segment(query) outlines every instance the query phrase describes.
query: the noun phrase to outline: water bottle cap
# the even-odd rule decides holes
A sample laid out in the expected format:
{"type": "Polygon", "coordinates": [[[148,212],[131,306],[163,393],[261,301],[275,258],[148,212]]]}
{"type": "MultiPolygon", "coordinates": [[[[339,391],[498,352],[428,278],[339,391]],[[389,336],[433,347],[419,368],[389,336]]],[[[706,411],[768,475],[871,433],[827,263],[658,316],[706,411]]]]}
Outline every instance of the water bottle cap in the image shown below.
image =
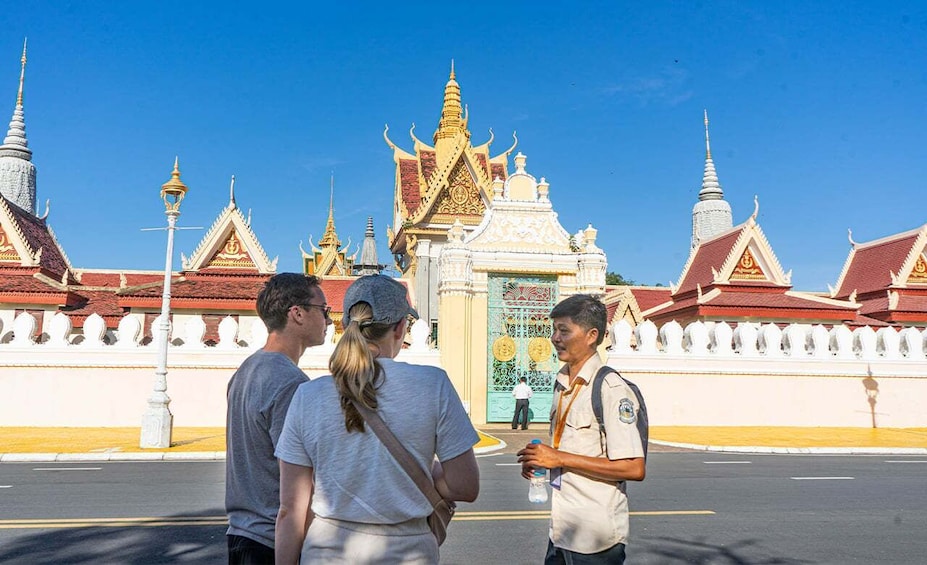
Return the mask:
{"type": "Polygon", "coordinates": [[[532,439],[530,443],[533,444],[541,444],[543,440],[539,439],[535,438],[536,439],[532,439]]]}

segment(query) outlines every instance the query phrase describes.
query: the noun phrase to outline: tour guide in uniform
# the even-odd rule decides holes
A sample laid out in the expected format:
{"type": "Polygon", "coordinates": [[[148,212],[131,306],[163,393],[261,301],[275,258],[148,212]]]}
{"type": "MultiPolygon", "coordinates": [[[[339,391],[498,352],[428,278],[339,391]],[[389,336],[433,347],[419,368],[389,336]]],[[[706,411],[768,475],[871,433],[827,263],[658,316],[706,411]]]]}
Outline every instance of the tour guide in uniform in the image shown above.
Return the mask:
{"type": "Polygon", "coordinates": [[[602,364],[596,350],[606,334],[606,309],[600,301],[590,295],[574,295],[562,301],[551,312],[553,327],[551,341],[564,365],[557,377],[551,415],[552,445],[530,444],[518,452],[518,461],[522,463],[522,477],[529,479],[534,467],[550,469],[550,481],[553,493],[548,548],[544,564],[624,563],[629,527],[629,512],[624,480],[641,481],[645,476],[645,452],[637,425],[640,407],[637,397],[617,373],[610,373],[603,382],[602,395],[605,437],[601,439],[591,402],[591,383],[602,364]]]}

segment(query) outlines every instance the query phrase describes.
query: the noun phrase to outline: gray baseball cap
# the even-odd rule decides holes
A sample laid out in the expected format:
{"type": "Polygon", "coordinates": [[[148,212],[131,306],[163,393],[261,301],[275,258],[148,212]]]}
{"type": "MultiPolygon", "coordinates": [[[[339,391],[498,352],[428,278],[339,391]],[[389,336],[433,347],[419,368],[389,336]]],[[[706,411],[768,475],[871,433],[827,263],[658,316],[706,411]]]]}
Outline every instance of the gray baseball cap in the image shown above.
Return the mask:
{"type": "Polygon", "coordinates": [[[419,318],[418,312],[410,306],[407,297],[407,287],[391,277],[376,274],[361,277],[354,281],[346,291],[343,303],[343,327],[347,327],[351,321],[349,315],[350,309],[357,303],[364,302],[372,306],[373,316],[373,321],[379,323],[396,324],[408,315],[419,318]]]}

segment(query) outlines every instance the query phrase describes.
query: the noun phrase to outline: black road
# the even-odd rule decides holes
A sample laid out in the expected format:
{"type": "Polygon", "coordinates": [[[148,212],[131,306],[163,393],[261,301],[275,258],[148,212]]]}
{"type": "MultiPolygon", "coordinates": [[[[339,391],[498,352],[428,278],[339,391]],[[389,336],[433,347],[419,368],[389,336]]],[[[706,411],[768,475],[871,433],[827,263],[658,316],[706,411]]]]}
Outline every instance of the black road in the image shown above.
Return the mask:
{"type": "MultiPolygon", "coordinates": [[[[646,482],[630,485],[632,538],[628,551],[628,563],[770,564],[927,563],[927,457],[756,455],[652,452],[646,482]]],[[[224,512],[223,508],[224,466],[222,462],[116,463],[0,463],[0,563],[47,564],[98,563],[225,563],[224,512]]],[[[442,563],[520,564],[541,562],[546,543],[548,505],[535,506],[527,501],[527,487],[511,452],[481,457],[482,489],[478,503],[461,506],[442,551],[442,563]]]]}

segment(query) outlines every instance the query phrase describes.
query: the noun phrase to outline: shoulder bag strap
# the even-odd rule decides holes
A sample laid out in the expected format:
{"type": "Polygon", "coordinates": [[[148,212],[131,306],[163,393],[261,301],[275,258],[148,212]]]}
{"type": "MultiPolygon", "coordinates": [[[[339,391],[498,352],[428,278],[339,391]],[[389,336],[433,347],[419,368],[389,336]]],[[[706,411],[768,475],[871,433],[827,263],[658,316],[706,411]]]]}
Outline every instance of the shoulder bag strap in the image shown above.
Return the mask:
{"type": "Polygon", "coordinates": [[[436,507],[443,499],[436,489],[432,479],[419,465],[409,452],[402,445],[378,414],[352,399],[352,403],[376,435],[428,500],[432,507],[436,507]]]}

